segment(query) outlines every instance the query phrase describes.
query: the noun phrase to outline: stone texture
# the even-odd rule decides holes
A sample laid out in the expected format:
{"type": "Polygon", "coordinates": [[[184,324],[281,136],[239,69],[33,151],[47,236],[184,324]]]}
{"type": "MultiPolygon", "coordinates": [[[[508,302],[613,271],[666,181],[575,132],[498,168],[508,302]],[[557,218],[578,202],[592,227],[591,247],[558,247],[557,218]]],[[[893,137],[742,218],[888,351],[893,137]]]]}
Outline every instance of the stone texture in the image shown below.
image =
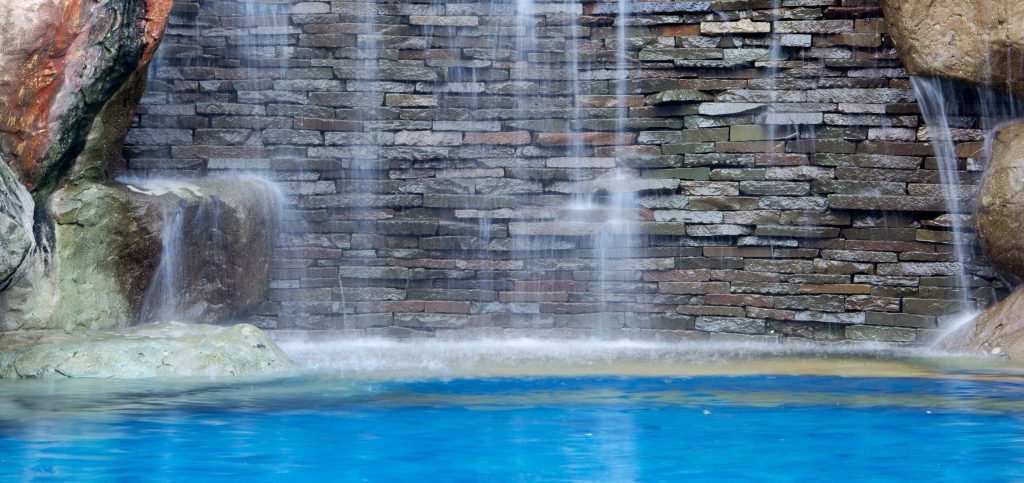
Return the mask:
{"type": "Polygon", "coordinates": [[[1024,280],[1024,122],[1016,122],[1000,129],[996,136],[992,152],[992,156],[978,200],[975,219],[979,245],[987,258],[993,262],[1002,275],[1019,284],[1024,280]]]}
{"type": "Polygon", "coordinates": [[[276,229],[276,197],[263,181],[234,179],[199,181],[175,189],[161,188],[146,189],[112,183],[76,182],[57,191],[47,202],[45,214],[52,221],[52,259],[33,259],[27,270],[31,273],[0,294],[0,327],[4,330],[29,329],[61,329],[68,330],[120,328],[148,320],[143,314],[176,314],[189,321],[227,321],[246,315],[265,300],[276,229]],[[179,305],[164,310],[158,274],[162,257],[170,256],[163,249],[164,241],[172,232],[165,224],[180,221],[182,254],[169,262],[183,278],[168,288],[174,291],[179,305]]]}
{"type": "Polygon", "coordinates": [[[1024,3],[1020,0],[994,0],[983,2],[965,2],[958,0],[880,0],[889,30],[899,50],[907,71],[916,76],[948,78],[971,84],[988,85],[1024,96],[1024,75],[1020,74],[1019,59],[1024,56],[1024,3]]]}
{"type": "MultiPolygon", "coordinates": [[[[146,69],[158,46],[171,6],[171,0],[122,0],[109,2],[36,0],[9,0],[0,4],[0,83],[0,151],[19,176],[22,183],[34,192],[49,192],[55,189],[61,177],[82,161],[77,157],[91,137],[121,140],[130,124],[114,122],[114,109],[106,107],[113,98],[114,104],[133,105],[141,94],[138,82],[144,82],[146,69]]],[[[92,158],[84,163],[109,163],[117,160],[92,158]]],[[[118,154],[116,148],[107,154],[118,154]]]]}
{"type": "Polygon", "coordinates": [[[0,378],[113,378],[128,379],[164,377],[217,378],[287,374],[294,369],[294,364],[266,334],[249,324],[227,327],[166,323],[116,331],[65,332],[61,331],[34,331],[0,332],[0,378]]]}
{"type": "Polygon", "coordinates": [[[34,204],[30,195],[17,179],[15,174],[4,162],[0,155],[0,292],[8,287],[18,274],[35,247],[35,237],[33,232],[34,218],[34,204]]]}
{"type": "MultiPolygon", "coordinates": [[[[881,340],[906,344],[947,317],[953,276],[964,267],[953,262],[947,227],[927,224],[946,211],[934,158],[906,72],[885,31],[885,22],[874,1],[785,1],[741,1],[691,2],[636,2],[628,31],[629,73],[616,71],[616,2],[540,2],[528,52],[516,52],[515,17],[507,5],[481,0],[442,4],[396,3],[376,11],[376,25],[353,24],[352,2],[333,2],[317,14],[297,13],[288,2],[266,4],[279,9],[289,34],[263,37],[253,46],[239,31],[258,27],[222,2],[176,1],[172,25],[205,27],[171,29],[165,57],[136,115],[126,153],[128,173],[192,176],[213,170],[257,169],[283,182],[287,219],[273,263],[271,292],[253,320],[267,327],[346,328],[365,335],[444,336],[452,325],[529,331],[541,327],[566,331],[694,329],[739,331],[761,336],[785,322],[785,338],[881,340]],[[371,77],[355,47],[376,47],[378,80],[371,77]],[[435,317],[425,302],[438,304],[459,317],[435,317]],[[647,322],[653,315],[674,314],[687,322],[647,322]],[[271,66],[275,57],[287,55],[288,71],[271,66]],[[768,63],[771,43],[779,42],[777,62],[768,63]],[[720,23],[733,23],[731,32],[711,33],[720,23]]],[[[965,208],[971,207],[980,178],[977,133],[989,121],[968,112],[953,119],[965,208]]],[[[995,273],[980,258],[971,264],[972,302],[985,306],[1003,293],[995,273]]]]}
{"type": "Polygon", "coordinates": [[[1024,289],[1018,289],[1008,298],[958,329],[939,340],[935,347],[941,350],[1007,357],[1016,361],[1024,361],[1024,289]]]}

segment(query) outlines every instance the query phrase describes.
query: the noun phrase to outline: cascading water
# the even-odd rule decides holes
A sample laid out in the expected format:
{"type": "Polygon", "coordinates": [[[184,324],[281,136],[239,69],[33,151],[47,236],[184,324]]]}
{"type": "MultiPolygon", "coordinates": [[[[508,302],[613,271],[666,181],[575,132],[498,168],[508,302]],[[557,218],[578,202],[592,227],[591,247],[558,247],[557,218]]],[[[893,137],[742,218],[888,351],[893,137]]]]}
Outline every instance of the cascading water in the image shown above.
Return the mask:
{"type": "Polygon", "coordinates": [[[941,81],[913,77],[912,81],[919,105],[931,139],[931,143],[936,156],[945,199],[948,209],[954,254],[956,258],[956,272],[957,284],[955,288],[959,297],[961,318],[970,320],[974,309],[971,305],[971,285],[969,273],[971,261],[968,243],[964,235],[964,223],[965,208],[963,204],[964,196],[960,182],[960,169],[949,121],[955,107],[947,97],[941,81]]]}
{"type": "Polygon", "coordinates": [[[912,82],[936,157],[948,213],[944,218],[952,234],[954,254],[958,263],[957,283],[960,311],[952,316],[950,322],[944,325],[942,334],[934,343],[939,344],[948,336],[975,319],[978,311],[971,300],[972,288],[970,272],[973,260],[972,240],[966,236],[970,220],[969,207],[963,203],[973,195],[961,183],[961,169],[954,143],[966,135],[964,126],[950,124],[952,119],[961,119],[966,113],[977,116],[984,146],[976,156],[974,169],[979,169],[991,159],[993,141],[1001,123],[1020,118],[1024,111],[1019,100],[996,93],[992,88],[980,87],[969,92],[957,84],[939,79],[913,77],[912,82]]]}
{"type": "MultiPolygon", "coordinates": [[[[238,58],[242,60],[242,67],[246,68],[251,75],[246,79],[237,81],[235,91],[239,102],[256,104],[269,100],[289,100],[277,98],[282,94],[275,89],[274,83],[287,78],[285,74],[288,67],[288,37],[292,32],[285,9],[287,5],[271,2],[247,1],[241,3],[243,9],[239,18],[242,35],[238,36],[237,43],[233,46],[237,51],[238,58]]],[[[253,135],[248,144],[264,144],[263,135],[266,128],[261,117],[256,117],[252,126],[253,135]]]]}
{"type": "MultiPolygon", "coordinates": [[[[778,99],[778,81],[781,70],[781,63],[783,59],[783,49],[782,40],[777,32],[776,26],[780,18],[781,0],[772,0],[772,7],[771,20],[773,33],[768,53],[767,66],[768,105],[766,113],[776,112],[778,99]]],[[[777,141],[778,133],[778,125],[774,122],[769,122],[770,118],[767,114],[764,119],[767,126],[767,138],[768,152],[774,152],[774,147],[777,141]]]]}
{"type": "Polygon", "coordinates": [[[282,192],[271,182],[252,176],[233,176],[191,181],[158,179],[122,180],[133,191],[144,195],[160,214],[161,257],[142,302],[140,322],[207,322],[224,320],[225,316],[234,316],[262,300],[266,275],[265,269],[274,244],[271,236],[275,233],[284,201],[282,192]]]}
{"type": "Polygon", "coordinates": [[[629,131],[629,37],[631,0],[618,0],[615,28],[615,69],[613,79],[615,100],[615,168],[603,176],[602,190],[591,195],[603,197],[603,225],[592,241],[597,252],[599,268],[597,275],[599,301],[603,303],[615,302],[610,299],[610,283],[624,281],[621,275],[627,272],[625,264],[615,263],[615,259],[626,260],[634,258],[635,236],[635,219],[638,213],[638,205],[636,193],[630,183],[632,175],[624,163],[628,154],[621,144],[629,131]]]}

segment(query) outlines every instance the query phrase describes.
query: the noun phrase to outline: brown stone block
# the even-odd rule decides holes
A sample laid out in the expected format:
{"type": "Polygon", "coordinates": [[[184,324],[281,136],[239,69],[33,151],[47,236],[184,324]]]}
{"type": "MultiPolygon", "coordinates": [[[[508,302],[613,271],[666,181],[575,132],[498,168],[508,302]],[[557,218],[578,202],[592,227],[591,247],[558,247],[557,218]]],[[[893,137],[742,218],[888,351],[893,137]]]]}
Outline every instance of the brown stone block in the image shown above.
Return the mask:
{"type": "Polygon", "coordinates": [[[739,307],[721,306],[695,305],[682,305],[676,307],[675,313],[698,316],[714,316],[737,317],[744,317],[746,313],[744,309],[739,307]]]}
{"type": "Polygon", "coordinates": [[[454,314],[469,314],[471,309],[471,303],[467,301],[425,301],[423,304],[423,311],[429,313],[454,314]]]}
{"type": "Polygon", "coordinates": [[[658,284],[658,292],[667,294],[684,295],[724,294],[729,292],[729,284],[724,282],[662,282],[658,284]]]}
{"type": "Polygon", "coordinates": [[[871,286],[858,284],[806,284],[800,286],[799,293],[806,294],[848,294],[852,295],[859,294],[871,294],[871,286]]]}
{"type": "Polygon", "coordinates": [[[377,301],[375,302],[358,302],[355,304],[357,313],[376,313],[411,312],[424,312],[424,301],[377,301]]]}
{"type": "Polygon", "coordinates": [[[464,140],[464,144],[505,145],[528,145],[531,141],[531,136],[529,132],[525,131],[517,131],[515,132],[483,132],[477,133],[469,132],[465,133],[464,140]]]}
{"type": "Polygon", "coordinates": [[[770,296],[747,294],[709,294],[705,296],[705,303],[712,305],[734,306],[743,307],[753,307],[770,308],[774,307],[774,297],[770,296]]]}
{"type": "Polygon", "coordinates": [[[568,302],[568,293],[564,292],[499,292],[499,302],[505,303],[524,302],[568,302]]]}
{"type": "Polygon", "coordinates": [[[612,146],[633,144],[636,135],[629,133],[599,132],[588,132],[586,133],[541,133],[536,135],[536,142],[541,145],[548,146],[567,146],[577,144],[593,146],[612,146]]]}
{"type": "Polygon", "coordinates": [[[516,292],[585,292],[588,288],[588,283],[579,281],[567,280],[543,280],[541,281],[516,281],[514,285],[516,292]]]}
{"type": "Polygon", "coordinates": [[[655,36],[662,37],[682,37],[699,36],[701,33],[700,24],[672,24],[668,25],[663,25],[655,26],[652,30],[655,36]]]}
{"type": "Polygon", "coordinates": [[[785,321],[791,321],[796,319],[796,313],[795,311],[756,307],[746,307],[746,317],[772,320],[785,321]]]}

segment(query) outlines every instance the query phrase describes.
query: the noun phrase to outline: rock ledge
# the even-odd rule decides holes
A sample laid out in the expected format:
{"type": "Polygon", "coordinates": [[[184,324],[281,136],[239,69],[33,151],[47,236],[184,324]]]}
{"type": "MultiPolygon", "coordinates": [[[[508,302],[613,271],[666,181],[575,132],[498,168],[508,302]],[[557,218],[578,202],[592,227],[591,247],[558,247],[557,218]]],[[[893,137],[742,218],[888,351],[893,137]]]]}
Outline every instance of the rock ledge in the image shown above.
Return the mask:
{"type": "Polygon", "coordinates": [[[264,332],[250,325],[227,327],[173,323],[160,323],[112,331],[67,332],[52,330],[5,332],[0,334],[0,378],[119,378],[128,379],[158,377],[210,377],[251,376],[289,372],[294,369],[294,364],[264,332]]]}

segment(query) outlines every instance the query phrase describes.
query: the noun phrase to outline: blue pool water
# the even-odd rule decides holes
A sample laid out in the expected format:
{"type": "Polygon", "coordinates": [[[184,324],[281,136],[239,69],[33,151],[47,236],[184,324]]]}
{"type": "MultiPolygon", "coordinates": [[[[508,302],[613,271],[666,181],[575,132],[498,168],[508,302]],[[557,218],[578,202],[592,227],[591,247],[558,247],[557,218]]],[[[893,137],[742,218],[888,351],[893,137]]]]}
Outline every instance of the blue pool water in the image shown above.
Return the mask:
{"type": "Polygon", "coordinates": [[[753,376],[747,377],[473,379],[450,381],[356,381],[326,378],[302,378],[237,385],[138,386],[127,383],[94,383],[93,389],[50,383],[0,388],[0,480],[50,479],[54,480],[275,481],[497,481],[862,480],[1024,481],[1024,383],[1012,380],[753,376]]]}

